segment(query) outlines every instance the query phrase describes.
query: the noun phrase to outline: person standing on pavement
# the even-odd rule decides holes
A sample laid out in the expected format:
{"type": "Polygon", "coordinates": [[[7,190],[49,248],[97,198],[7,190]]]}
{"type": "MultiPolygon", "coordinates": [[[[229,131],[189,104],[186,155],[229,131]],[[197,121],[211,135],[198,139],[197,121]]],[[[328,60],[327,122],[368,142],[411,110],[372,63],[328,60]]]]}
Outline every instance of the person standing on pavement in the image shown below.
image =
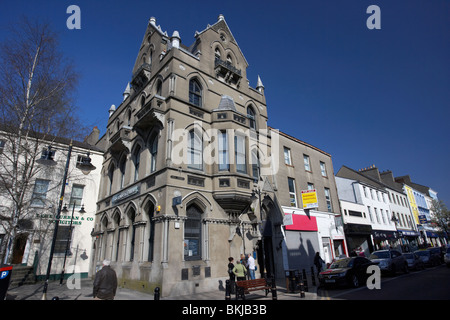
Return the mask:
{"type": "Polygon", "coordinates": [[[228,260],[229,260],[228,267],[228,271],[230,279],[230,293],[234,294],[235,292],[235,281],[236,277],[233,271],[234,267],[235,267],[233,263],[234,259],[233,257],[229,257],[228,260]]]}
{"type": "Polygon", "coordinates": [[[94,282],[93,287],[93,295],[94,299],[109,300],[113,300],[116,294],[117,284],[117,278],[116,273],[110,266],[110,260],[104,260],[102,269],[96,273],[94,282]]]}
{"type": "Polygon", "coordinates": [[[255,260],[251,254],[249,252],[247,260],[248,265],[248,269],[251,281],[255,279],[255,260]]]}
{"type": "Polygon", "coordinates": [[[314,265],[315,265],[317,269],[317,273],[319,274],[322,270],[322,266],[325,262],[324,261],[320,256],[319,252],[316,252],[316,254],[314,258],[314,265]]]}
{"type": "Polygon", "coordinates": [[[237,261],[237,263],[233,270],[233,272],[235,275],[237,279],[237,281],[241,281],[246,280],[246,276],[247,270],[243,264],[242,265],[241,261],[237,261]]]}
{"type": "MultiPolygon", "coordinates": [[[[247,269],[248,269],[247,258],[246,254],[241,254],[240,257],[240,263],[247,269]]],[[[249,277],[248,273],[247,272],[246,276],[249,277]]]]}

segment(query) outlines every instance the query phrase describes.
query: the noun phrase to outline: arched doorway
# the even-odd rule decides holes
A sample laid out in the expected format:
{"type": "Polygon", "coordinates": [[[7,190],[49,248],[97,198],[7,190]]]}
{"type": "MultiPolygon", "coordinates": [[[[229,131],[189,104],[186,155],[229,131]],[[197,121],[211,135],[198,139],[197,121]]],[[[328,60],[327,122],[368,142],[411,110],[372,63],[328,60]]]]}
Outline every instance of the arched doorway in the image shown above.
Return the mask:
{"type": "Polygon", "coordinates": [[[155,223],[153,220],[155,210],[155,206],[153,202],[149,200],[144,209],[147,214],[148,222],[148,229],[146,233],[146,236],[148,240],[148,261],[153,261],[154,257],[154,249],[155,227],[155,223]]]}
{"type": "Polygon", "coordinates": [[[12,257],[11,263],[14,264],[21,264],[22,262],[24,253],[28,238],[29,233],[21,233],[17,234],[14,240],[14,243],[12,257]]]}
{"type": "Polygon", "coordinates": [[[261,237],[257,244],[257,249],[258,261],[261,273],[263,272],[263,268],[264,266],[265,276],[268,278],[274,277],[279,278],[284,276],[282,244],[284,240],[284,236],[281,229],[282,227],[283,218],[280,207],[277,204],[276,200],[274,201],[269,195],[265,195],[262,201],[262,223],[260,231],[261,237]]]}

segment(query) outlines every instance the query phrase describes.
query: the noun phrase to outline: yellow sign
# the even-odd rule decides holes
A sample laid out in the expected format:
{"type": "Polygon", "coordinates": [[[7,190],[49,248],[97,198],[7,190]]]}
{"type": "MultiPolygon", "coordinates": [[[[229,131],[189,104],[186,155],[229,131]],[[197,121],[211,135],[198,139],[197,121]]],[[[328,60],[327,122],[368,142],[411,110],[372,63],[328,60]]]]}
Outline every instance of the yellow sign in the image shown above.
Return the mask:
{"type": "Polygon", "coordinates": [[[318,203],[316,191],[317,190],[314,189],[310,190],[305,190],[301,191],[302,202],[303,204],[303,209],[307,209],[316,208],[318,207],[318,203]]]}
{"type": "Polygon", "coordinates": [[[413,191],[411,188],[405,185],[404,187],[406,191],[408,200],[412,210],[414,216],[417,224],[421,224],[419,220],[419,213],[417,205],[415,201],[415,199],[413,191]]]}

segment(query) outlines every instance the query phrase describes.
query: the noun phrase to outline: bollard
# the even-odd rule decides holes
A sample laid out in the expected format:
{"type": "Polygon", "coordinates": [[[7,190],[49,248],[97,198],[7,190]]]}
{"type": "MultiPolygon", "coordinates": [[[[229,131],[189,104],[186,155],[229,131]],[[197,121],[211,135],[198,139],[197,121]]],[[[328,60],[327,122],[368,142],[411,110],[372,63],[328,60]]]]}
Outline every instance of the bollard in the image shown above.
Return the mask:
{"type": "Polygon", "coordinates": [[[305,291],[308,291],[308,284],[307,280],[306,271],[305,269],[302,269],[303,277],[304,287],[305,291]]]}
{"type": "Polygon", "coordinates": [[[231,300],[231,295],[230,280],[226,280],[225,293],[225,300],[231,300]]]}
{"type": "Polygon", "coordinates": [[[286,276],[286,286],[288,294],[290,292],[294,293],[296,291],[295,270],[288,270],[286,276]]]}
{"type": "MultiPolygon", "coordinates": [[[[291,290],[290,285],[290,279],[289,275],[286,275],[285,277],[286,283],[286,287],[288,294],[291,290]]],[[[289,274],[288,272],[287,274],[289,274]]]]}
{"type": "Polygon", "coordinates": [[[304,285],[303,276],[300,276],[300,298],[305,298],[305,290],[304,285]]]}
{"type": "Polygon", "coordinates": [[[290,274],[290,288],[292,293],[295,293],[296,289],[296,283],[295,274],[295,270],[291,270],[293,271],[290,274]]]}
{"type": "Polygon", "coordinates": [[[311,269],[312,279],[312,285],[315,286],[316,286],[315,275],[314,268],[312,265],[311,269]]]}
{"type": "Polygon", "coordinates": [[[272,300],[277,300],[277,295],[276,284],[274,276],[272,279],[271,294],[272,292],[272,300]]]}
{"type": "Polygon", "coordinates": [[[160,288],[158,287],[157,286],[154,290],[154,300],[160,300],[160,288]]]}

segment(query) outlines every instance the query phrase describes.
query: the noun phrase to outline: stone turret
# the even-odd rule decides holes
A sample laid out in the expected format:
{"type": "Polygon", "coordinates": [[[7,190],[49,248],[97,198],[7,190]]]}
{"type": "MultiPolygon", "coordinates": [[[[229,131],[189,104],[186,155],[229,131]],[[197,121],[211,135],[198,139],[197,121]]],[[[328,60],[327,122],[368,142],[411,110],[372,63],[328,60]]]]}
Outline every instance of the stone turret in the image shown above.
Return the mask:
{"type": "Polygon", "coordinates": [[[172,47],[179,48],[181,40],[180,36],[178,31],[174,31],[172,37],[171,36],[171,41],[172,47]]]}
{"type": "Polygon", "coordinates": [[[259,74],[258,77],[256,89],[262,94],[264,94],[264,86],[261,80],[259,74]]]}
{"type": "Polygon", "coordinates": [[[123,101],[125,101],[130,95],[130,83],[128,83],[126,88],[124,92],[123,93],[123,101]]]}

